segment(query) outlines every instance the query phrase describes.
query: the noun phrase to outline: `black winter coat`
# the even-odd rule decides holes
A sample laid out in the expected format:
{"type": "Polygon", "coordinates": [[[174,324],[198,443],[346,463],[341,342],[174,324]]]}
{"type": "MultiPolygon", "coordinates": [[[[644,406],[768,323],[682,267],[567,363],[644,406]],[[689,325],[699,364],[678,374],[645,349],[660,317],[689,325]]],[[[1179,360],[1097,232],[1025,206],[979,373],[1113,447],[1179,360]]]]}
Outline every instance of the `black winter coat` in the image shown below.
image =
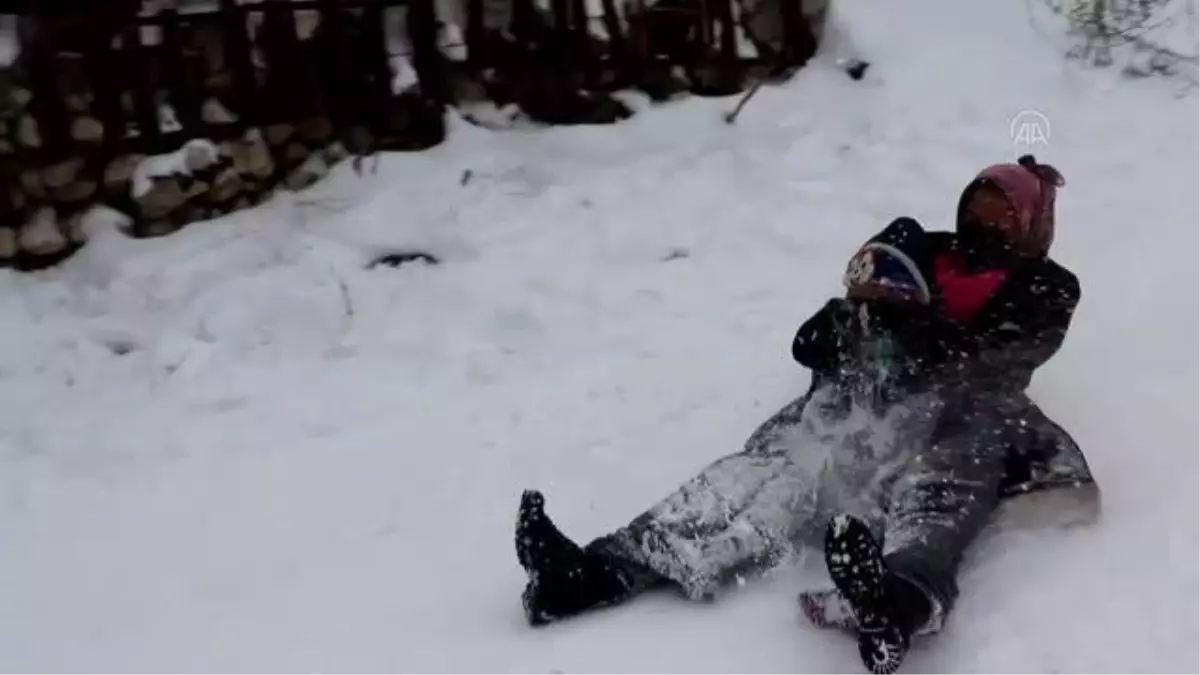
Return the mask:
{"type": "MultiPolygon", "coordinates": [[[[933,301],[927,311],[914,311],[902,333],[916,359],[909,362],[899,388],[910,391],[936,390],[944,404],[938,434],[949,433],[964,424],[970,426],[975,410],[999,411],[1011,420],[1012,434],[1006,434],[1012,452],[1003,489],[1004,494],[1017,494],[1062,486],[1089,486],[1089,492],[1095,492],[1095,484],[1081,449],[1062,428],[1050,421],[1024,393],[1035,370],[1049,360],[1062,346],[1081,293],[1077,276],[1050,259],[1041,259],[1009,272],[1004,282],[966,325],[941,317],[940,291],[931,283],[933,301]]],[[[812,371],[812,389],[840,380],[854,347],[854,335],[845,328],[853,313],[846,300],[834,297],[800,327],[792,343],[792,358],[812,371]]],[[[933,257],[954,247],[954,234],[946,232],[927,233],[930,268],[933,257]]],[[[929,268],[925,278],[933,280],[933,270],[929,268]]]]}
{"type": "MultiPolygon", "coordinates": [[[[932,339],[939,343],[944,362],[975,388],[982,387],[1012,392],[1026,389],[1035,370],[1049,360],[1061,347],[1082,294],[1076,275],[1048,257],[1030,262],[1009,272],[1007,279],[966,326],[942,319],[935,319],[932,339]]],[[[954,244],[954,235],[946,232],[929,233],[929,243],[934,255],[950,251],[954,244]]],[[[940,295],[935,286],[934,297],[935,312],[940,295]]]]}
{"type": "MultiPolygon", "coordinates": [[[[940,290],[932,284],[933,304],[928,310],[913,313],[905,337],[920,356],[920,377],[945,384],[960,383],[975,391],[1020,392],[1027,388],[1034,371],[1046,362],[1061,348],[1082,291],[1075,275],[1049,258],[1033,261],[1010,272],[1004,282],[969,322],[961,325],[940,315],[940,290]]],[[[852,348],[852,338],[843,327],[850,318],[844,299],[831,299],[798,329],[792,344],[793,359],[812,370],[814,382],[834,376],[852,348]]],[[[952,249],[955,235],[946,232],[927,233],[931,257],[952,249]]],[[[934,278],[930,268],[925,276],[934,278]]]]}

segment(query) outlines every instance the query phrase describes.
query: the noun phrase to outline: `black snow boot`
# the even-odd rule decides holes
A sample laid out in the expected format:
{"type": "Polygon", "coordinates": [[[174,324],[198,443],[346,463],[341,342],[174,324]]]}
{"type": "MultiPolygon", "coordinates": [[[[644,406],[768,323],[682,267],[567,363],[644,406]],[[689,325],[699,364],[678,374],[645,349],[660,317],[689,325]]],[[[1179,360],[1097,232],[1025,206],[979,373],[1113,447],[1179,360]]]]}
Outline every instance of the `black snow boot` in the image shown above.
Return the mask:
{"type": "Polygon", "coordinates": [[[825,556],[827,568],[838,593],[852,610],[859,637],[859,651],[864,664],[872,673],[895,673],[908,652],[912,632],[929,617],[931,609],[928,599],[911,583],[887,571],[881,550],[866,524],[851,516],[843,514],[833,518],[827,529],[825,539],[825,556]]]}
{"type": "Polygon", "coordinates": [[[562,534],[544,512],[544,496],[536,491],[525,491],[522,496],[516,527],[516,549],[519,562],[528,574],[529,581],[522,597],[527,619],[532,626],[543,625],[557,619],[569,617],[594,608],[616,604],[634,595],[640,589],[640,575],[630,564],[603,553],[583,549],[562,534]]]}

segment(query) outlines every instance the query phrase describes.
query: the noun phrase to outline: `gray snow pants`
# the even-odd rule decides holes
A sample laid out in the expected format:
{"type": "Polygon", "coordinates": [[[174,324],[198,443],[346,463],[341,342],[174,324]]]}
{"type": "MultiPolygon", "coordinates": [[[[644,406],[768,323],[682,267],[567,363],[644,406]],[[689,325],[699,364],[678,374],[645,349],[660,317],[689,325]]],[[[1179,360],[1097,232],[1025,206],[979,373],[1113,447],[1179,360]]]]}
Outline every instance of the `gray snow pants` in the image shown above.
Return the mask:
{"type": "MultiPolygon", "coordinates": [[[[754,431],[741,452],[717,460],[623,528],[591,543],[588,548],[605,552],[681,587],[688,598],[709,599],[724,585],[739,577],[759,576],[805,545],[820,545],[827,520],[836,512],[851,512],[877,522],[891,489],[915,454],[928,447],[938,407],[933,397],[911,399],[879,416],[842,405],[831,389],[820,389],[789,404],[754,431]]],[[[900,502],[915,510],[916,502],[900,502]]],[[[919,480],[912,489],[923,489],[919,480]]]]}
{"type": "Polygon", "coordinates": [[[1064,499],[1054,506],[1079,510],[1079,514],[1042,514],[1049,520],[1093,517],[1098,507],[1098,492],[1081,450],[1068,433],[1048,418],[1024,392],[993,392],[965,403],[962,409],[945,413],[927,450],[918,454],[894,485],[883,525],[883,552],[888,569],[924,590],[932,605],[931,617],[916,633],[939,632],[959,593],[957,575],[967,549],[991,522],[999,507],[1032,491],[1057,491],[1064,499]]]}
{"type": "Polygon", "coordinates": [[[1010,448],[1005,419],[997,413],[971,415],[968,419],[943,426],[928,449],[916,455],[894,485],[885,512],[882,535],[884,559],[888,569],[923,590],[932,604],[927,622],[915,628],[917,633],[935,632],[940,630],[958,595],[957,575],[966,550],[989,523],[1000,502],[1000,492],[1010,448]]]}
{"type": "Polygon", "coordinates": [[[932,613],[916,633],[939,632],[958,595],[957,574],[966,550],[988,524],[1000,503],[1003,484],[1012,458],[1046,444],[1075,447],[1064,431],[1047,419],[1023,393],[973,404],[973,411],[957,411],[949,421],[940,405],[931,400],[907,401],[904,417],[879,420],[830,411],[832,399],[818,392],[793,402],[763,424],[750,438],[742,452],[717,460],[625,527],[589,545],[647,570],[647,580],[675,582],[691,599],[709,598],[732,579],[764,573],[803,545],[821,546],[824,529],[834,512],[849,512],[864,518],[881,537],[887,568],[921,588],[930,600],[932,613]]]}

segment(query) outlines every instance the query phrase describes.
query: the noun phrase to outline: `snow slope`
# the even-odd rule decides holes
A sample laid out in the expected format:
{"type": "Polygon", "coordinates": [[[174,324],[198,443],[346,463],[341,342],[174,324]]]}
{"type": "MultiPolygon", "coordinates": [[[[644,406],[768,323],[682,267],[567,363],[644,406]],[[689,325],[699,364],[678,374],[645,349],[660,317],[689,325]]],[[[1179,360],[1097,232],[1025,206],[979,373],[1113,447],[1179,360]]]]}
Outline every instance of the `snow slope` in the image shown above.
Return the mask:
{"type": "Polygon", "coordinates": [[[569,534],[584,540],[621,524],[708,461],[738,448],[753,427],[808,383],[786,350],[795,327],[838,287],[845,260],[859,242],[896,215],[911,214],[933,228],[949,227],[959,189],[984,164],[1016,157],[1008,122],[1019,110],[1040,110],[1053,124],[1048,146],[1034,149],[1065,172],[1055,255],[1082,277],[1084,297],[1065,348],[1034,380],[1033,394],[1084,446],[1105,492],[1105,514],[1097,526],[1066,532],[1014,532],[994,539],[962,578],[962,601],[945,634],[916,648],[907,671],[1185,671],[1197,669],[1197,221],[1197,94],[1165,79],[1129,80],[1063,63],[1066,40],[1032,26],[1021,2],[861,0],[839,11],[874,67],[860,83],[820,59],[783,87],[762,89],[733,128],[720,121],[733,100],[689,100],[642,112],[621,126],[492,133],[458,123],[446,144],[429,152],[384,157],[377,175],[358,179],[345,166],[312,191],[156,240],[129,241],[96,223],[96,238],[61,270],[0,280],[0,670],[116,670],[859,672],[853,641],[802,624],[793,595],[821,578],[810,569],[786,569],[706,606],[659,594],[614,610],[539,630],[524,625],[511,529],[521,488],[544,489],[549,511],[569,534]],[[364,271],[370,254],[395,247],[420,247],[442,256],[445,265],[364,271]]]}

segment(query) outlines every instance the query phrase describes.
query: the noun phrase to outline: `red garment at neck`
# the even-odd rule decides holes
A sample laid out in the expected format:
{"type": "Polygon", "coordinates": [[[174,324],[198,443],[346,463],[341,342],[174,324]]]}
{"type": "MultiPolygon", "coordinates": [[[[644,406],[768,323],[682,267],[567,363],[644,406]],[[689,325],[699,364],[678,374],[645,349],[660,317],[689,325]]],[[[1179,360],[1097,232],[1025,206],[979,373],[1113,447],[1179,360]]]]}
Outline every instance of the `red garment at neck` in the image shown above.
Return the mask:
{"type": "Polygon", "coordinates": [[[1007,271],[1003,269],[995,269],[980,271],[969,271],[965,269],[959,256],[954,253],[947,252],[934,259],[934,268],[936,281],[942,295],[943,313],[949,318],[959,322],[969,322],[1007,278],[1007,271]]]}

